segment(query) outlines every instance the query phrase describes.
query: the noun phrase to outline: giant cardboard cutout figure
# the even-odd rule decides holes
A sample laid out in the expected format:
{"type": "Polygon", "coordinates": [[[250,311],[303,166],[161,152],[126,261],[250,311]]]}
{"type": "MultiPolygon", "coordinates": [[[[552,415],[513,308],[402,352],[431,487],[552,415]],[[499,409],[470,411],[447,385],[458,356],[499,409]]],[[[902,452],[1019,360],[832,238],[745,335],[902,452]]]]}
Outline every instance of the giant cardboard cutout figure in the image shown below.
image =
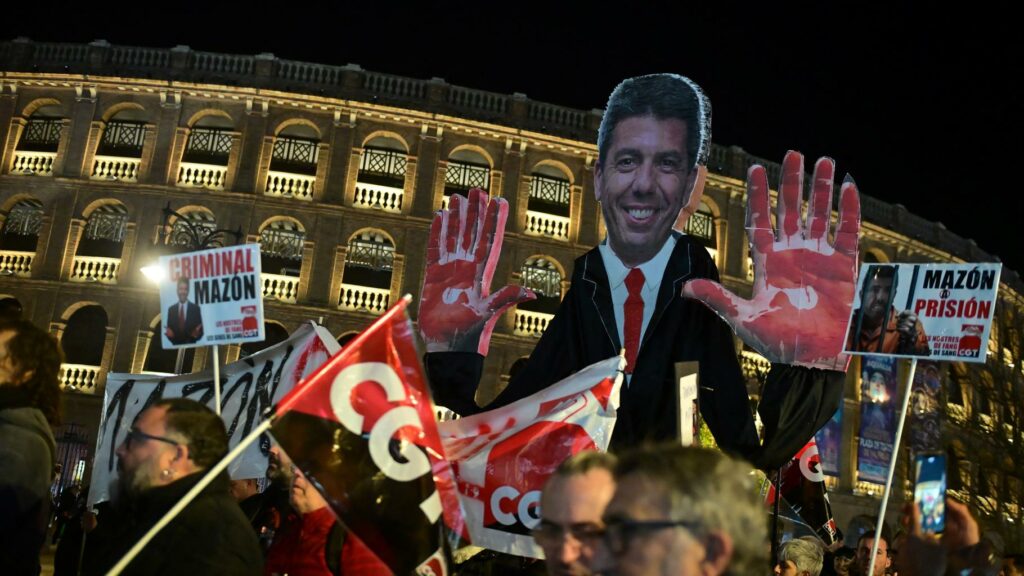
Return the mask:
{"type": "MultiPolygon", "coordinates": [[[[489,407],[504,405],[534,393],[576,371],[625,350],[628,377],[610,449],[674,438],[677,434],[675,362],[699,361],[701,413],[722,448],[743,455],[761,467],[777,467],[793,456],[834,412],[840,398],[846,359],[841,353],[853,293],[860,206],[852,180],[844,183],[834,242],[829,237],[834,164],[828,158],[818,161],[807,219],[801,218],[803,157],[789,152],[783,164],[777,235],[771,227],[767,178],[763,167],[755,166],[748,172],[748,232],[756,268],[754,297],[746,302],[721,288],[714,263],[701,244],[672,230],[678,216],[692,212],[701,199],[710,134],[710,105],[697,85],[682,76],[663,74],[627,79],[612,92],[600,129],[594,187],[608,233],[607,241],[576,260],[570,288],[526,365],[489,407]],[[730,330],[723,317],[746,342],[774,362],[758,408],[765,426],[764,445],[759,444],[730,330]]],[[[420,305],[420,328],[427,347],[427,368],[436,401],[461,414],[480,412],[474,398],[493,325],[508,307],[533,297],[528,290],[510,285],[492,293],[490,285],[501,246],[508,204],[473,190],[468,199],[452,195],[449,209],[435,217],[427,250],[428,262],[420,305]]]]}

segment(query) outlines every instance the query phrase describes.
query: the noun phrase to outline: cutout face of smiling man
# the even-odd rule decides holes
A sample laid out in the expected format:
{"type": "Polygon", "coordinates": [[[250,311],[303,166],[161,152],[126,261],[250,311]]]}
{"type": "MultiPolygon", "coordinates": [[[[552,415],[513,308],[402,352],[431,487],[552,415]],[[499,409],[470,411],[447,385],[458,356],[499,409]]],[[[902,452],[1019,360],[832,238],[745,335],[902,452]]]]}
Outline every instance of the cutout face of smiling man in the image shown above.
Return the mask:
{"type": "Polygon", "coordinates": [[[659,119],[651,114],[625,118],[615,126],[608,149],[595,171],[595,196],[601,203],[610,247],[626,266],[635,266],[650,260],[661,248],[671,233],[673,226],[693,187],[696,171],[690,167],[691,153],[687,150],[688,130],[686,121],[674,118],[659,119]]]}

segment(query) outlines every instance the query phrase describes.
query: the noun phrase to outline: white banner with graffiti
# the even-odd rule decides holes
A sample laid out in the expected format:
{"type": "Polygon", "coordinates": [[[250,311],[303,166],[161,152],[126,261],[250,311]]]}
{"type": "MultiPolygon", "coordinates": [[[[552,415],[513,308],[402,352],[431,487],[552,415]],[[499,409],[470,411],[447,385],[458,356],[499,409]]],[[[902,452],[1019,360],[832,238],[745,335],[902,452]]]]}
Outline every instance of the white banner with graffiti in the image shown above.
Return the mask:
{"type": "MultiPolygon", "coordinates": [[[[300,327],[285,341],[221,368],[222,414],[232,447],[258,424],[266,410],[274,405],[300,381],[341,349],[327,329],[310,323],[300,327]]],[[[214,408],[214,387],[212,371],[176,376],[163,376],[108,373],[88,501],[90,505],[110,499],[112,485],[117,482],[117,461],[115,450],[121,444],[139,413],[160,399],[182,397],[191,398],[214,408]]],[[[266,446],[261,442],[252,445],[228,467],[232,478],[256,478],[264,476],[267,467],[266,446]]]]}

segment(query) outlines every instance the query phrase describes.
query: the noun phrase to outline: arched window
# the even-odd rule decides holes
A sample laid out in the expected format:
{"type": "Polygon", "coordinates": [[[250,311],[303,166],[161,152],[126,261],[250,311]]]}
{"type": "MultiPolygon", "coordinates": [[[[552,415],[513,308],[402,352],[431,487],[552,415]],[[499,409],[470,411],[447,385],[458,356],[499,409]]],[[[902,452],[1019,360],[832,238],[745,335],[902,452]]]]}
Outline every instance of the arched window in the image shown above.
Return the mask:
{"type": "Polygon", "coordinates": [[[275,138],[265,193],[272,196],[290,197],[306,200],[312,200],[318,164],[319,148],[319,135],[315,129],[305,124],[293,124],[283,129],[275,138]]]}
{"type": "Polygon", "coordinates": [[[232,124],[231,119],[215,114],[209,114],[201,118],[191,127],[179,169],[178,184],[184,186],[207,187],[213,189],[223,189],[230,153],[233,145],[232,124]]]}
{"type": "Polygon", "coordinates": [[[62,135],[63,123],[62,113],[60,107],[55,105],[44,105],[35,110],[27,120],[18,142],[11,171],[13,173],[44,175],[52,175],[53,164],[56,157],[62,135]]]}
{"type": "Polygon", "coordinates": [[[305,234],[298,222],[290,219],[277,219],[272,221],[262,229],[259,239],[261,250],[261,266],[264,297],[288,303],[296,303],[304,249],[305,234]]]}
{"type": "Polygon", "coordinates": [[[561,285],[563,278],[554,262],[544,257],[534,257],[526,260],[521,269],[522,286],[532,290],[538,296],[535,300],[521,304],[523,308],[552,314],[556,312],[561,300],[561,285]]]}
{"type": "Polygon", "coordinates": [[[569,180],[561,170],[549,165],[539,165],[531,175],[529,200],[525,232],[532,235],[567,240],[569,234],[571,193],[569,180]]]}
{"type": "Polygon", "coordinates": [[[31,266],[34,259],[38,241],[38,236],[42,226],[42,219],[43,213],[42,204],[37,200],[28,198],[15,203],[8,212],[0,230],[0,274],[7,274],[23,277],[29,277],[31,270],[31,266]]]}
{"type": "Polygon", "coordinates": [[[488,190],[490,186],[490,163],[482,154],[470,149],[461,149],[452,153],[448,158],[445,174],[444,197],[443,206],[447,207],[447,198],[452,194],[460,194],[467,197],[469,189],[478,188],[488,190]]]}
{"type": "Polygon", "coordinates": [[[522,285],[535,293],[537,299],[517,305],[515,314],[513,331],[516,335],[539,337],[543,332],[559,307],[562,293],[562,275],[554,261],[545,257],[533,257],[525,261],[520,271],[522,285]]]}
{"type": "Polygon", "coordinates": [[[180,210],[181,218],[174,216],[170,222],[170,231],[166,238],[166,245],[178,247],[183,251],[195,250],[206,239],[217,230],[216,219],[212,212],[203,208],[191,207],[180,210]]]}
{"type": "Polygon", "coordinates": [[[407,164],[407,155],[404,143],[394,138],[383,136],[378,136],[371,139],[364,145],[355,190],[354,206],[361,208],[377,209],[389,212],[401,213],[407,164]]]}
{"type": "Polygon", "coordinates": [[[128,221],[127,209],[117,201],[98,206],[92,210],[86,222],[82,236],[76,251],[71,277],[71,281],[92,281],[111,284],[116,283],[121,261],[128,221]]]}
{"type": "Polygon", "coordinates": [[[358,234],[350,240],[347,251],[339,303],[339,308],[350,310],[359,310],[379,314],[386,310],[389,304],[395,249],[390,239],[380,231],[370,230],[358,234]]]}
{"type": "Polygon", "coordinates": [[[108,317],[103,307],[95,304],[82,306],[73,312],[68,318],[60,341],[60,345],[65,358],[61,373],[61,383],[66,389],[90,393],[95,393],[97,379],[103,359],[108,317]]]}
{"type": "MultiPolygon", "coordinates": [[[[171,374],[175,373],[178,350],[171,348],[165,349],[162,344],[163,327],[158,318],[155,324],[151,329],[151,336],[144,363],[143,372],[154,373],[164,373],[171,374]]],[[[184,372],[190,372],[189,368],[193,365],[196,348],[183,349],[183,360],[182,364],[184,372]]]]}
{"type": "Polygon", "coordinates": [[[510,380],[514,378],[527,366],[528,362],[528,357],[523,356],[519,358],[513,362],[508,371],[507,375],[510,380]]]}
{"type": "Polygon", "coordinates": [[[685,233],[697,239],[702,244],[703,244],[711,256],[713,260],[717,261],[717,243],[713,212],[709,206],[705,203],[701,202],[696,211],[687,219],[685,233]]]}
{"type": "Polygon", "coordinates": [[[145,139],[146,131],[144,119],[144,110],[129,108],[119,112],[106,122],[96,154],[92,175],[94,179],[137,181],[145,139]]]}
{"type": "Polygon", "coordinates": [[[17,298],[9,296],[0,298],[0,321],[14,321],[22,318],[23,306],[17,298]]]}

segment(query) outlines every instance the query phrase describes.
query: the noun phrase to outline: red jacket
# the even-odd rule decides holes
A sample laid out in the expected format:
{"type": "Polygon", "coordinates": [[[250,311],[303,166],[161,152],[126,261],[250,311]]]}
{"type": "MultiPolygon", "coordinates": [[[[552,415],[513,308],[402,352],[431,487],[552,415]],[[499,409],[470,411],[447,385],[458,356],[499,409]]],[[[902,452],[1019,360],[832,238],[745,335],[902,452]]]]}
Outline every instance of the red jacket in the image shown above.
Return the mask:
{"type": "MultiPolygon", "coordinates": [[[[297,576],[333,576],[326,560],[327,539],[336,520],[328,506],[303,515],[275,538],[267,555],[265,572],[266,576],[280,575],[297,576]]],[[[352,533],[346,533],[340,560],[341,573],[347,576],[373,576],[390,574],[390,570],[357,538],[352,533]]]]}

